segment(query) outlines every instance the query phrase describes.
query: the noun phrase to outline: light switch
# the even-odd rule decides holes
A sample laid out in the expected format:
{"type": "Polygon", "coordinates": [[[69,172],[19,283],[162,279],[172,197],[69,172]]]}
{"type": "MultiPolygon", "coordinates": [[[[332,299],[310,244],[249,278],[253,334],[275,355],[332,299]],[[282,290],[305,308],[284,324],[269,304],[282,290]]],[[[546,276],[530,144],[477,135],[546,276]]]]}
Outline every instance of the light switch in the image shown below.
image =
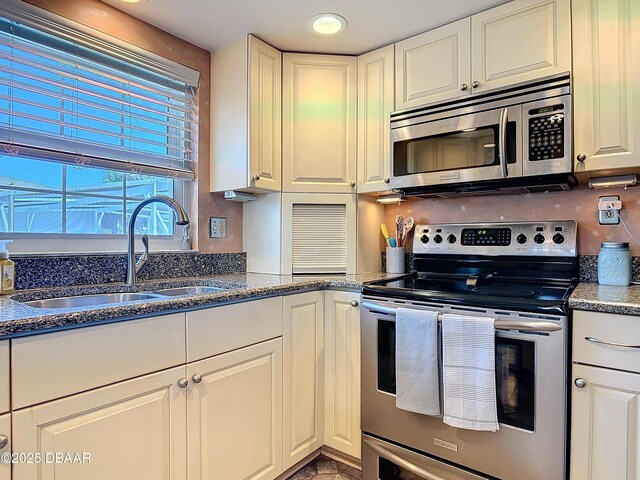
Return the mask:
{"type": "Polygon", "coordinates": [[[210,238],[227,238],[227,221],[226,217],[210,217],[210,238]]]}

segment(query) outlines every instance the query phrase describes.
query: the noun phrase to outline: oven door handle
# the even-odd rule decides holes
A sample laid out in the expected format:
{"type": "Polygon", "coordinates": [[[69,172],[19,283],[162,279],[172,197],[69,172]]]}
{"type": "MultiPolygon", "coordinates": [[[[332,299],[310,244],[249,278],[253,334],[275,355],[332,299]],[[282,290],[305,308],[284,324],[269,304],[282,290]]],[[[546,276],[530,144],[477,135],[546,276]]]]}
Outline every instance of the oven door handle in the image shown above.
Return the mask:
{"type": "Polygon", "coordinates": [[[376,454],[419,477],[426,480],[446,480],[446,479],[436,474],[430,473],[418,466],[406,460],[382,447],[373,443],[366,439],[363,440],[365,445],[372,449],[376,454]]]}
{"type": "MultiPolygon", "coordinates": [[[[549,332],[562,330],[562,326],[557,323],[549,321],[524,321],[500,319],[496,319],[494,326],[496,330],[516,330],[524,332],[549,332]]],[[[374,313],[395,316],[397,308],[380,305],[365,301],[360,305],[374,313]]],[[[438,318],[439,322],[442,317],[441,313],[438,318]]]]}
{"type": "Polygon", "coordinates": [[[503,108],[501,112],[499,124],[499,138],[498,153],[502,175],[503,179],[508,177],[507,150],[506,142],[507,138],[508,112],[508,108],[503,108]]]}

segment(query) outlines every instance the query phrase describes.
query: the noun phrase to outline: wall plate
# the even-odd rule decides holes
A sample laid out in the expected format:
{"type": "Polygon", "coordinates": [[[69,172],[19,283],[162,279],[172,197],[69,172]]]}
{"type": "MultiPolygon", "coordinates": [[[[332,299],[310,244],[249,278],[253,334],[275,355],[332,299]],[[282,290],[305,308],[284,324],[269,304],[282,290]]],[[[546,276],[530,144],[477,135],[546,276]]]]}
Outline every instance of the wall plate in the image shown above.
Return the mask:
{"type": "Polygon", "coordinates": [[[210,217],[209,222],[209,238],[227,238],[227,221],[226,217],[210,217]]]}
{"type": "Polygon", "coordinates": [[[620,204],[620,209],[601,207],[606,204],[613,205],[615,201],[616,203],[621,204],[619,195],[614,195],[612,196],[605,196],[599,197],[598,206],[598,217],[600,225],[616,225],[620,223],[620,219],[619,215],[622,207],[620,204]]]}

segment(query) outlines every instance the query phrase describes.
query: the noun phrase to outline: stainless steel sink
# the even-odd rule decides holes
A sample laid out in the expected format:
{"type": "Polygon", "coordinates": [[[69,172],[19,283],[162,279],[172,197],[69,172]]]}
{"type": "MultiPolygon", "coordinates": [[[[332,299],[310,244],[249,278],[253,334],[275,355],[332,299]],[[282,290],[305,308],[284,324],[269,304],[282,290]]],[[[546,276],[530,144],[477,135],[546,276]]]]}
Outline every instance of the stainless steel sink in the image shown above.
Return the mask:
{"type": "Polygon", "coordinates": [[[27,305],[36,308],[72,308],[99,305],[104,305],[141,300],[160,299],[160,296],[150,293],[109,293],[107,294],[97,294],[54,298],[24,302],[27,305]]]}
{"type": "Polygon", "coordinates": [[[192,286],[173,288],[158,290],[154,292],[160,295],[169,296],[194,295],[211,293],[219,291],[224,290],[223,288],[208,286],[197,285],[199,286],[192,286]]]}

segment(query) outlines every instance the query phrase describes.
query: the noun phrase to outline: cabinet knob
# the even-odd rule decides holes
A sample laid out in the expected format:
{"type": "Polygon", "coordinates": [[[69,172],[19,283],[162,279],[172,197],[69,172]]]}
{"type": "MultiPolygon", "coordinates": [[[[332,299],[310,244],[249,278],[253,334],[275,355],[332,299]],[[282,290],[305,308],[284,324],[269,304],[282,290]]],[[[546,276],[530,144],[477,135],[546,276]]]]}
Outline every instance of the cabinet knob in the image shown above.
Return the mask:
{"type": "Polygon", "coordinates": [[[575,386],[579,388],[584,388],[586,385],[586,381],[582,378],[576,378],[574,381],[575,386]]]}
{"type": "Polygon", "coordinates": [[[460,88],[461,91],[466,91],[468,89],[468,85],[466,83],[462,83],[459,88],[460,88]]]}
{"type": "Polygon", "coordinates": [[[577,160],[582,163],[583,162],[586,160],[586,154],[582,153],[581,153],[576,156],[577,160]]]}
{"type": "Polygon", "coordinates": [[[260,180],[260,176],[258,175],[254,175],[252,178],[252,179],[254,182],[260,180]]]}
{"type": "Polygon", "coordinates": [[[187,387],[189,382],[188,381],[186,378],[182,378],[178,380],[177,385],[181,388],[185,388],[187,387]]]}
{"type": "Polygon", "coordinates": [[[353,307],[357,307],[358,305],[358,301],[354,300],[352,301],[351,302],[351,306],[353,307]]]}
{"type": "Polygon", "coordinates": [[[194,374],[191,379],[192,379],[193,383],[196,384],[201,383],[202,379],[202,376],[199,374],[194,374]]]}
{"type": "Polygon", "coordinates": [[[473,81],[471,85],[472,85],[472,88],[478,88],[480,84],[478,81],[473,81]]]}
{"type": "Polygon", "coordinates": [[[350,183],[351,188],[354,188],[356,186],[356,182],[353,181],[351,182],[350,183]]]}
{"type": "Polygon", "coordinates": [[[389,184],[390,183],[390,179],[391,178],[388,177],[384,178],[384,182],[385,184],[389,184]]]}
{"type": "Polygon", "coordinates": [[[5,448],[8,444],[9,440],[8,436],[4,435],[0,435],[0,449],[1,449],[5,448]]]}

